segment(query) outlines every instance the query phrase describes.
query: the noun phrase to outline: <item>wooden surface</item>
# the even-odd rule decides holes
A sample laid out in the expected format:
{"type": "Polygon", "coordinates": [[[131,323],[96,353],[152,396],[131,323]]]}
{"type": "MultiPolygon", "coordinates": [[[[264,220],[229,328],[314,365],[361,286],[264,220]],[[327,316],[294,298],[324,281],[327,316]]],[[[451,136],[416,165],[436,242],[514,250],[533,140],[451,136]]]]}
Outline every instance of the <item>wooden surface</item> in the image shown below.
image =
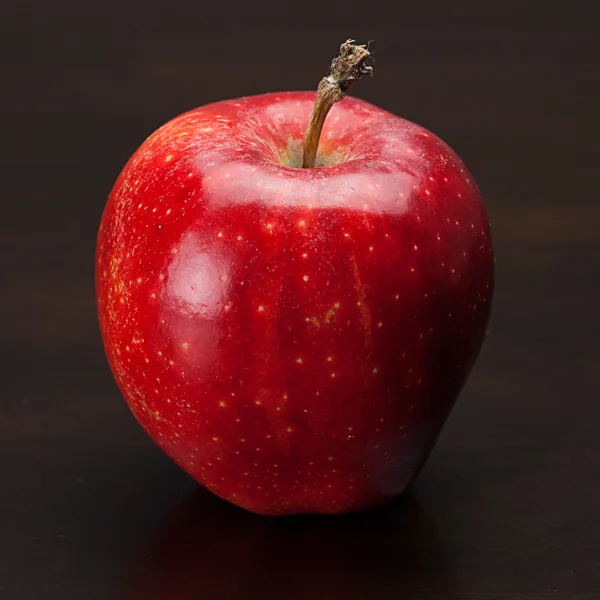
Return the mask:
{"type": "Polygon", "coordinates": [[[558,10],[543,2],[437,2],[369,11],[325,5],[318,25],[306,11],[282,3],[204,4],[187,0],[157,5],[150,3],[11,0],[3,5],[0,26],[3,128],[0,149],[1,366],[0,427],[0,596],[3,600],[136,599],[322,599],[477,598],[492,600],[600,599],[600,234],[598,112],[598,3],[571,1],[558,10]],[[93,258],[96,230],[107,193],[126,159],[152,130],[179,112],[214,100],[268,91],[314,87],[343,39],[375,40],[375,78],[357,85],[354,94],[432,129],[459,152],[480,184],[489,210],[496,244],[498,277],[492,322],[480,360],[424,472],[406,497],[380,511],[340,518],[265,519],[236,510],[203,491],[155,447],[130,415],[106,366],[95,320],[93,258]]]}

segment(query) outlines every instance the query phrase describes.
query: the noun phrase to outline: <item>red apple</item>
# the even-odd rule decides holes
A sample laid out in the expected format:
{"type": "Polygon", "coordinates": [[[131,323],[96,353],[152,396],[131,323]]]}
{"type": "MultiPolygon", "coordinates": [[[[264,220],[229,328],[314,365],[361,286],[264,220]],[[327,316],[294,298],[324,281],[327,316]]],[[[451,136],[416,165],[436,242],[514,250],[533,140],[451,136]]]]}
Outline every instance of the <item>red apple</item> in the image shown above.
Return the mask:
{"type": "Polygon", "coordinates": [[[459,157],[439,138],[419,126],[351,96],[333,107],[323,127],[316,168],[299,168],[303,134],[316,97],[314,91],[267,94],[214,103],[183,114],[161,127],[140,146],[118,177],[104,211],[98,237],[96,275],[99,320],[109,364],[133,414],[156,443],[191,476],[219,496],[250,511],[270,515],[313,512],[340,513],[378,505],[400,494],[419,473],[479,353],[490,313],[494,265],[489,223],[477,186],[459,157]]]}

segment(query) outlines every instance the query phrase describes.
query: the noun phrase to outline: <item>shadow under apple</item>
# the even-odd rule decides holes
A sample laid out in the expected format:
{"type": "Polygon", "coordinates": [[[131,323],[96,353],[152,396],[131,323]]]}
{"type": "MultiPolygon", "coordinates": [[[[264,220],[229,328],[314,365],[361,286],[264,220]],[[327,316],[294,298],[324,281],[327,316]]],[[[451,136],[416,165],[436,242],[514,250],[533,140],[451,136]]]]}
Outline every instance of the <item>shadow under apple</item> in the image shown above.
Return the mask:
{"type": "Polygon", "coordinates": [[[433,524],[425,508],[411,490],[392,503],[376,510],[334,517],[311,515],[288,517],[265,517],[246,512],[219,499],[203,489],[198,489],[166,520],[151,543],[126,575],[119,600],[187,600],[205,598],[212,600],[265,599],[344,598],[371,599],[395,597],[399,594],[443,589],[446,594],[453,589],[453,569],[440,549],[433,524]]]}

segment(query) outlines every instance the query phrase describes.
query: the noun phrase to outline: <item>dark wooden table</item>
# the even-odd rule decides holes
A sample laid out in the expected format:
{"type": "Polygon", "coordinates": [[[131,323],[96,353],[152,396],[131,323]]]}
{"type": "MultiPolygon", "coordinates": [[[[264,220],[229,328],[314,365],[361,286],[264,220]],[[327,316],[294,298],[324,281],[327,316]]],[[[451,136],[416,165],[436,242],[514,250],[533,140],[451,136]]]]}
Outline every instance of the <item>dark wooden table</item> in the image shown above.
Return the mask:
{"type": "Polygon", "coordinates": [[[150,3],[11,0],[3,4],[0,22],[2,134],[0,148],[1,365],[0,430],[0,596],[1,600],[140,599],[320,599],[479,598],[487,600],[600,599],[600,259],[598,13],[597,2],[568,2],[559,10],[544,2],[437,2],[384,9],[271,3],[150,3]],[[460,153],[482,187],[491,217],[497,251],[498,283],[491,326],[480,360],[424,472],[410,492],[393,505],[372,513],[336,518],[266,519],[230,507],[202,490],[155,447],[128,412],[105,362],[95,319],[93,258],[96,230],[107,193],[124,162],[146,135],[167,119],[189,108],[222,98],[283,89],[313,88],[344,38],[375,39],[376,77],[356,87],[355,94],[434,130],[460,153]]]}

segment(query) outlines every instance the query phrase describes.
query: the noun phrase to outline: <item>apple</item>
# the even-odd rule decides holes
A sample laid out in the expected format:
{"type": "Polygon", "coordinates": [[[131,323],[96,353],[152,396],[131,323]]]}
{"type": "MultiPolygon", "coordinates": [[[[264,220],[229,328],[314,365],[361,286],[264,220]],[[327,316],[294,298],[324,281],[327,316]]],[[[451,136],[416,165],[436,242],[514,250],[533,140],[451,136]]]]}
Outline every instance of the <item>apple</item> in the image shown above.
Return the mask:
{"type": "Polygon", "coordinates": [[[463,162],[449,146],[424,128],[359,99],[344,96],[350,83],[367,70],[359,47],[347,42],[316,94],[310,91],[271,93],[213,103],[177,116],[144,141],[120,173],[103,212],[97,241],[96,284],[99,322],[108,362],[132,413],[159,447],[198,482],[227,501],[259,514],[341,513],[374,507],[398,496],[420,472],[479,354],[489,318],[494,282],[494,260],[489,222],[478,187],[463,162]]]}

